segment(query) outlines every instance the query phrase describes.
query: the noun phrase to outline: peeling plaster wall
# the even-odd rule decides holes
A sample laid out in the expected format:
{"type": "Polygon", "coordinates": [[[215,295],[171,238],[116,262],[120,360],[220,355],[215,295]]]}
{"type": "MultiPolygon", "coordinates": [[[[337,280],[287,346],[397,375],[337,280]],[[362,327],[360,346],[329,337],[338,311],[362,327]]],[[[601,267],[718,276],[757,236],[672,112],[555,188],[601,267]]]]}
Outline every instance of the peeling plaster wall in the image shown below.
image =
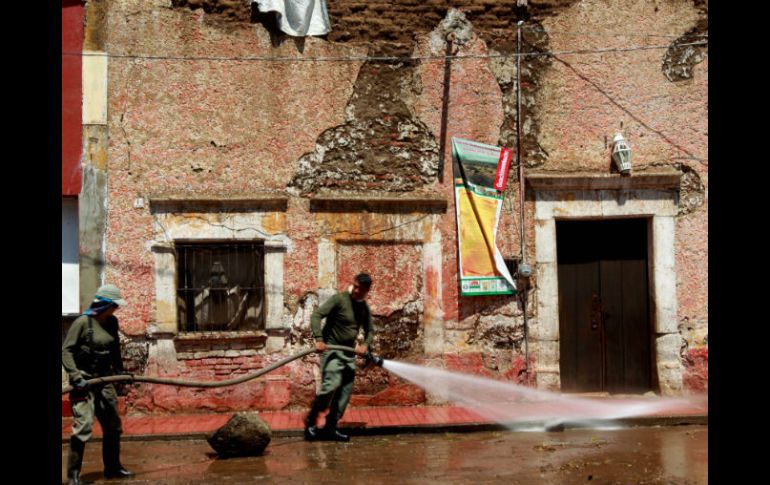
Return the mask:
{"type": "Polygon", "coordinates": [[[107,164],[108,158],[109,129],[107,116],[109,72],[109,59],[100,55],[105,52],[104,40],[106,32],[104,20],[109,8],[108,2],[101,0],[94,0],[84,5],[83,51],[95,55],[82,57],[82,82],[83,86],[82,113],[83,132],[81,161],[82,181],[79,198],[80,224],[79,234],[80,246],[80,306],[84,309],[88,307],[98,287],[105,282],[105,239],[109,193],[107,188],[109,173],[107,164]]]}
{"type": "Polygon", "coordinates": [[[403,192],[413,190],[434,181],[437,175],[438,157],[438,144],[427,128],[414,114],[412,81],[414,68],[406,63],[368,62],[362,66],[346,111],[346,123],[326,131],[318,139],[315,151],[302,157],[291,185],[304,193],[314,192],[321,188],[351,190],[369,190],[403,192]]]}
{"type": "MultiPolygon", "coordinates": [[[[557,55],[545,78],[545,87],[538,96],[542,119],[541,142],[550,156],[546,168],[557,170],[591,170],[606,171],[610,165],[608,145],[616,131],[622,131],[634,150],[633,170],[641,170],[660,164],[679,162],[700,166],[694,159],[707,159],[707,106],[703,101],[707,88],[707,59],[695,68],[696,72],[690,83],[672,83],[661,73],[661,59],[665,51],[657,49],[629,52],[612,52],[589,55],[557,55]]],[[[698,12],[687,2],[653,2],[586,0],[563,13],[543,21],[544,28],[551,32],[549,46],[552,51],[561,51],[666,45],[691,28],[698,20],[698,12]],[[608,35],[631,23],[638,35],[608,35]],[[658,32],[672,37],[645,37],[643,32],[658,32]],[[606,35],[570,35],[565,32],[597,33],[606,35]]]]}
{"type": "Polygon", "coordinates": [[[677,293],[679,300],[679,330],[681,337],[681,349],[680,353],[685,370],[684,381],[685,389],[695,392],[708,391],[708,279],[704,276],[708,274],[708,204],[707,199],[696,212],[678,216],[676,226],[678,250],[676,255],[677,277],[677,293]]]}
{"type": "MultiPolygon", "coordinates": [[[[131,334],[143,334],[148,321],[153,321],[153,259],[146,242],[153,240],[152,221],[147,197],[159,193],[206,196],[284,190],[293,173],[297,158],[312,149],[319,133],[344,121],[344,112],[360,63],[284,63],[158,60],[115,58],[110,70],[110,115],[109,180],[110,214],[107,241],[108,278],[123,286],[126,298],[133,303],[131,313],[123,316],[124,327],[131,334]],[[144,199],[143,207],[134,208],[135,199],[144,199]]],[[[273,48],[268,33],[260,26],[247,23],[224,24],[200,10],[172,9],[168,2],[117,2],[112,2],[108,20],[110,53],[117,54],[139,54],[147,56],[303,56],[292,43],[273,48]]],[[[304,47],[304,56],[361,55],[366,51],[353,47],[333,47],[318,39],[308,39],[304,47]]],[[[296,250],[308,249],[300,232],[296,250]]]]}
{"type": "MultiPolygon", "coordinates": [[[[121,311],[121,327],[136,343],[137,368],[203,379],[254,368],[310,344],[309,317],[314,308],[362,269],[376,276],[371,302],[380,331],[375,346],[388,356],[534,384],[525,374],[522,303],[511,297],[459,297],[457,285],[457,240],[451,164],[451,135],[516,148],[516,58],[451,60],[446,152],[440,153],[445,64],[441,58],[413,61],[279,62],[216,60],[109,58],[105,277],[120,286],[131,306],[121,311]],[[188,199],[247,199],[258,193],[288,197],[285,209],[261,214],[259,230],[284,240],[282,309],[273,317],[267,344],[231,356],[179,350],[169,336],[143,340],[173,309],[158,308],[157,261],[153,245],[166,238],[148,201],[159,194],[188,199]],[[327,194],[366,199],[373,193],[442,197],[448,203],[445,212],[343,210],[329,213],[312,209],[311,198],[327,194]]],[[[329,57],[379,55],[444,56],[446,35],[453,33],[452,55],[511,54],[516,50],[516,22],[525,20],[523,52],[666,45],[672,48],[619,53],[525,57],[522,63],[522,164],[546,172],[611,172],[608,143],[620,129],[634,148],[633,173],[670,165],[684,172],[675,225],[680,358],[686,369],[685,385],[695,389],[707,382],[707,143],[708,56],[704,49],[688,53],[675,46],[702,34],[706,12],[700,1],[552,0],[523,5],[516,1],[340,1],[329,4],[333,31],[325,38],[294,39],[278,33],[244,1],[114,0],[92,20],[105,27],[92,37],[110,54],[170,57],[329,57]],[[627,24],[635,25],[634,33],[616,34],[627,24]],[[663,33],[668,37],[644,36],[645,32],[663,33]]],[[[132,409],[169,412],[305,406],[312,399],[320,374],[313,357],[308,362],[291,364],[267,381],[235,390],[175,393],[157,386],[134,390],[132,409]]],[[[353,405],[431,402],[432,398],[375,369],[359,374],[353,405]]],[[[519,177],[513,165],[497,242],[505,258],[520,256],[519,177]]],[[[535,200],[527,193],[525,230],[529,262],[535,259],[535,200]]],[[[558,340],[530,344],[530,370],[537,354],[558,366],[558,340]]],[[[537,272],[529,292],[527,312],[531,325],[537,325],[537,272]]],[[[191,221],[191,231],[206,235],[213,224],[191,221]]],[[[190,219],[192,213],[168,216],[190,219]]]]}
{"type": "MultiPolygon", "coordinates": [[[[447,134],[484,143],[495,144],[499,136],[499,130],[504,118],[500,89],[488,61],[483,59],[471,59],[451,64],[451,83],[449,91],[450,113],[448,120],[447,134]]],[[[466,305],[476,298],[460,297],[456,283],[458,269],[456,255],[457,247],[454,197],[451,184],[447,182],[442,190],[448,201],[447,215],[438,226],[444,236],[442,249],[444,260],[442,280],[448,282],[444,287],[443,298],[444,320],[448,328],[460,318],[462,304],[466,305]]],[[[441,116],[444,75],[444,62],[426,61],[417,69],[422,82],[422,90],[416,105],[419,116],[439,139],[441,131],[441,116]]],[[[418,36],[414,56],[445,55],[444,43],[436,42],[434,34],[418,36]]],[[[477,35],[473,34],[468,38],[463,37],[463,44],[457,43],[453,55],[483,55],[489,52],[484,42],[477,35]]],[[[446,182],[453,179],[451,159],[451,142],[447,139],[443,177],[446,182]]],[[[458,23],[453,29],[440,26],[435,30],[440,39],[441,34],[450,31],[466,30],[458,23]]]]}
{"type": "Polygon", "coordinates": [[[708,213],[708,103],[708,48],[675,46],[704,39],[707,34],[707,6],[703,2],[675,1],[642,2],[621,0],[585,0],[543,20],[542,24],[549,34],[549,49],[554,51],[671,45],[667,48],[587,55],[557,55],[544,77],[543,87],[537,94],[541,145],[549,155],[540,170],[559,172],[613,171],[608,150],[615,132],[621,131],[633,149],[633,174],[666,166],[683,171],[676,228],[676,282],[682,351],[680,357],[686,374],[701,374],[700,384],[685,378],[685,391],[703,389],[704,364],[707,384],[707,360],[690,358],[689,353],[694,349],[707,349],[708,321],[707,259],[708,213]],[[622,25],[634,25],[633,32],[626,31],[627,35],[609,35],[622,30],[622,25]],[[571,32],[593,33],[597,35],[567,34],[571,32]],[[662,36],[644,36],[648,31],[662,36]]]}

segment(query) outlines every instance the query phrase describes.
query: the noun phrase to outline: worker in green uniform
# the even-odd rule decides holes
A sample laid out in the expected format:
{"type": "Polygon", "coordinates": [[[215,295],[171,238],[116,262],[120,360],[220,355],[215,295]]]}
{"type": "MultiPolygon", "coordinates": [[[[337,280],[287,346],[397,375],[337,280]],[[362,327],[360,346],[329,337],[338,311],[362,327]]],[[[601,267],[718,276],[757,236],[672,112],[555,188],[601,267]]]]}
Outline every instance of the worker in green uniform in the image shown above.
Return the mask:
{"type": "Polygon", "coordinates": [[[126,304],[119,289],[113,285],[107,284],[99,288],[90,307],[74,321],[67,334],[62,347],[62,363],[73,389],[69,395],[73,418],[72,432],[67,463],[68,485],[81,485],[80,474],[85,444],[91,438],[94,417],[98,418],[103,431],[102,455],[105,478],[122,478],[134,475],[123,467],[120,461],[120,437],[122,430],[118,409],[117,393],[113,384],[89,385],[87,379],[123,373],[118,332],[118,320],[113,314],[118,307],[126,304]]]}
{"type": "Polygon", "coordinates": [[[326,301],[312,314],[311,325],[317,353],[324,352],[321,360],[322,382],[320,391],[317,395],[305,420],[305,440],[323,439],[337,441],[349,441],[350,437],[337,430],[337,423],[343,416],[351,395],[356,369],[355,356],[348,352],[336,350],[327,350],[326,344],[355,347],[355,355],[364,356],[371,345],[373,336],[370,310],[365,300],[372,284],[372,278],[366,273],[360,273],[354,278],[352,286],[346,291],[337,293],[326,301]],[[328,408],[324,429],[318,429],[316,423],[319,413],[328,408]],[[364,332],[364,345],[355,344],[361,327],[364,332]],[[322,318],[326,318],[325,326],[321,326],[322,318]]]}

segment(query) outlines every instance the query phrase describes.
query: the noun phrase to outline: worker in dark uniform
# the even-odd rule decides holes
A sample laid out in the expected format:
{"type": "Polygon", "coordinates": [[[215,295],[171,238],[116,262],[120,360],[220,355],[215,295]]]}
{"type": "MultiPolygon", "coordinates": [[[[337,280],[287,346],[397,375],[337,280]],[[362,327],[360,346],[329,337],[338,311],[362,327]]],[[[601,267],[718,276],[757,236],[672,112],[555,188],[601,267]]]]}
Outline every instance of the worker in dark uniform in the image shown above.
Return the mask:
{"type": "Polygon", "coordinates": [[[68,485],[79,485],[85,443],[91,438],[94,417],[98,418],[103,431],[102,453],[105,478],[122,478],[134,475],[123,467],[120,461],[120,450],[121,420],[118,414],[117,392],[113,384],[106,384],[90,386],[86,381],[93,378],[123,373],[118,332],[118,320],[113,314],[118,307],[126,305],[119,289],[113,285],[108,284],[99,288],[89,309],[74,321],[67,334],[62,347],[62,362],[73,388],[70,394],[73,423],[67,465],[68,485]]]}
{"type": "Polygon", "coordinates": [[[350,437],[337,430],[337,424],[343,415],[350,399],[356,370],[355,355],[343,351],[326,349],[327,344],[355,347],[355,354],[362,356],[367,353],[373,338],[373,330],[370,311],[365,299],[372,285],[372,278],[363,272],[354,277],[353,285],[346,291],[337,293],[321,305],[311,316],[312,333],[316,341],[316,352],[324,352],[321,360],[322,380],[321,390],[316,397],[305,420],[305,439],[310,440],[323,439],[337,441],[349,441],[350,437]],[[329,412],[326,417],[326,423],[323,429],[317,429],[316,424],[319,413],[328,408],[329,412]],[[364,345],[357,345],[356,340],[361,327],[364,331],[364,345]],[[320,321],[326,317],[326,322],[322,329],[320,321]]]}

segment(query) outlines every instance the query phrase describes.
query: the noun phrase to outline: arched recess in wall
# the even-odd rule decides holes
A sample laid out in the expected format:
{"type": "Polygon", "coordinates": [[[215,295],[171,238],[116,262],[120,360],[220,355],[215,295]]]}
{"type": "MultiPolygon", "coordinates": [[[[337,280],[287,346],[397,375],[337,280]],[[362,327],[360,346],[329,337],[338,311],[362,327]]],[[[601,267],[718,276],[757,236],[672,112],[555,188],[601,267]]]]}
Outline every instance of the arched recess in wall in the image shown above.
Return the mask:
{"type": "Polygon", "coordinates": [[[317,195],[310,199],[310,209],[323,233],[318,243],[318,268],[319,296],[322,301],[345,287],[347,278],[359,271],[373,272],[375,283],[369,304],[375,314],[403,311],[389,306],[387,294],[392,291],[392,301],[420,314],[423,348],[412,350],[429,355],[440,355],[443,351],[443,321],[441,272],[442,264],[441,234],[439,223],[447,208],[446,198],[440,195],[377,195],[367,194],[363,196],[335,195],[317,195]],[[411,268],[405,272],[410,276],[387,284],[388,276],[384,273],[378,274],[377,247],[383,248],[383,254],[392,254],[394,264],[402,264],[402,257],[411,262],[411,268]],[[367,259],[362,266],[352,265],[342,259],[357,256],[367,259]],[[405,296],[397,296],[400,288],[405,296]],[[378,286],[378,279],[384,284],[378,286]]]}

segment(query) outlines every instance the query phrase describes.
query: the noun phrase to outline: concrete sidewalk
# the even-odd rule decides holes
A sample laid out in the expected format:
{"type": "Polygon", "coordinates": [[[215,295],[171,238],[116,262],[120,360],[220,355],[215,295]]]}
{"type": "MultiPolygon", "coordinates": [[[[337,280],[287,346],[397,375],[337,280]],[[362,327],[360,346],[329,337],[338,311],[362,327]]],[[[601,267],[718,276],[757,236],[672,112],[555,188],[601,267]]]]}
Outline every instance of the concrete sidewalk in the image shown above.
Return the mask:
{"type": "MultiPolygon", "coordinates": [[[[354,435],[388,434],[414,432],[475,431],[501,429],[524,429],[543,425],[542,421],[527,418],[541,403],[522,403],[515,406],[522,419],[514,419],[515,423],[504,426],[462,407],[452,406],[370,407],[349,408],[339,426],[354,435]]],[[[225,424],[234,413],[216,414],[170,415],[123,415],[123,440],[146,440],[201,439],[225,424]]],[[[607,423],[608,425],[641,426],[695,424],[708,424],[708,407],[690,404],[660,413],[624,418],[607,423]]],[[[303,418],[307,410],[293,411],[260,411],[259,415],[272,429],[274,436],[302,436],[303,418]]],[[[62,417],[62,442],[67,441],[71,432],[72,418],[62,417]]],[[[103,435],[99,423],[94,423],[94,438],[98,440],[103,435]]],[[[576,423],[566,422],[565,428],[581,427],[576,423]]],[[[618,398],[603,398],[598,401],[619,402],[618,398]]]]}

